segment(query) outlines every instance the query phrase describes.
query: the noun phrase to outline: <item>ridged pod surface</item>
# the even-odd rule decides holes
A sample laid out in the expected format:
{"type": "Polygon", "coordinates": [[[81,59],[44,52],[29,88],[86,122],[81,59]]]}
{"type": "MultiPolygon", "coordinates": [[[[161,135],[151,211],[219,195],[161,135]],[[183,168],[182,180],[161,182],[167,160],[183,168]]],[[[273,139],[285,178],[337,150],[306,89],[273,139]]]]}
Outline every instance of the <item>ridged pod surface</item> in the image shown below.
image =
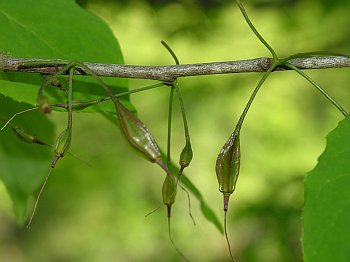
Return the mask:
{"type": "Polygon", "coordinates": [[[229,197],[234,191],[236,187],[236,183],[239,175],[240,163],[240,142],[239,133],[234,132],[230,137],[221,150],[217,158],[216,165],[216,173],[219,185],[219,190],[223,193],[224,199],[224,210],[227,211],[228,207],[228,203],[229,197]]]}
{"type": "Polygon", "coordinates": [[[161,161],[161,155],[160,150],[155,140],[150,132],[144,124],[124,106],[117,100],[115,104],[116,106],[116,110],[122,131],[125,136],[130,144],[143,155],[152,162],[157,162],[161,161]]]}

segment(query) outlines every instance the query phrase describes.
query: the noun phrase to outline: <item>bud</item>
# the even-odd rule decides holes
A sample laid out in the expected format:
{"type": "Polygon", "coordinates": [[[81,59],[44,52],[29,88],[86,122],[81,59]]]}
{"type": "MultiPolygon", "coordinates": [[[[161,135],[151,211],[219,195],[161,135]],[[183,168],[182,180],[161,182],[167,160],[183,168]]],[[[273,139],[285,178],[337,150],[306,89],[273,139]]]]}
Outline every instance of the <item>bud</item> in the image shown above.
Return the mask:
{"type": "Polygon", "coordinates": [[[190,163],[193,157],[193,153],[192,148],[190,142],[191,141],[186,141],[186,144],[182,151],[180,155],[180,159],[179,163],[181,167],[182,168],[183,168],[187,167],[190,163]]]}

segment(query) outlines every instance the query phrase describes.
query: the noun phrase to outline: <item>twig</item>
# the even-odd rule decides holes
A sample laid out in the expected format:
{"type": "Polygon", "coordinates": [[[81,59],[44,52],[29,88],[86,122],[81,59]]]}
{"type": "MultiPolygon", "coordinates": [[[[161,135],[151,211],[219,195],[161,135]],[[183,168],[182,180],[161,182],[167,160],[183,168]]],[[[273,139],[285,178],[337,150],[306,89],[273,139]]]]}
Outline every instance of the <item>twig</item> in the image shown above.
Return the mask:
{"type": "MultiPolygon", "coordinates": [[[[158,66],[148,66],[130,65],[112,64],[90,63],[84,63],[99,76],[129,78],[148,79],[159,80],[170,84],[174,79],[182,77],[205,75],[238,73],[249,72],[265,72],[271,67],[272,58],[257,58],[255,59],[221,62],[189,64],[158,66]]],[[[41,59],[34,59],[7,57],[0,57],[0,69],[7,72],[29,72],[47,74],[53,74],[65,65],[72,61],[63,60],[41,59]]],[[[300,69],[318,69],[335,68],[350,67],[350,58],[345,56],[325,56],[321,57],[296,58],[289,60],[289,63],[300,69]]],[[[289,68],[280,66],[274,71],[289,70],[289,68]]],[[[84,74],[83,70],[76,70],[74,74],[84,74]]]]}

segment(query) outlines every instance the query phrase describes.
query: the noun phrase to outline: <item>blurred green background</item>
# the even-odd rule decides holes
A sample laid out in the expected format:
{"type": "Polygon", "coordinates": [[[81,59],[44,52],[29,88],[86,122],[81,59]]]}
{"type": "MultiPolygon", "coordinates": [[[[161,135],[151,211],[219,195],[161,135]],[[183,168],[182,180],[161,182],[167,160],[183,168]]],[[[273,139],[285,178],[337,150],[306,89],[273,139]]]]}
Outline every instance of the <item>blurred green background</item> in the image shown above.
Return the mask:
{"type": "MultiPolygon", "coordinates": [[[[11,203],[4,186],[0,183],[0,261],[182,261],[168,240],[165,207],[145,219],[146,214],[161,204],[161,188],[164,176],[160,169],[135,155],[123,139],[119,130],[101,115],[76,113],[72,151],[93,165],[92,169],[68,156],[60,162],[50,178],[31,229],[21,229],[15,225],[11,203]]],[[[228,221],[229,234],[233,252],[238,261],[281,261],[289,262],[302,261],[302,249],[300,241],[302,232],[301,212],[303,204],[303,180],[306,172],[312,169],[324,148],[326,136],[343,116],[309,84],[294,72],[275,72],[267,81],[258,95],[244,124],[241,136],[242,159],[240,176],[235,194],[231,199],[228,221]]],[[[269,56],[268,52],[250,31],[238,9],[231,1],[199,1],[194,0],[164,1],[118,1],[88,0],[80,2],[85,8],[99,16],[108,23],[119,41],[127,64],[156,65],[173,64],[171,57],[159,42],[164,39],[173,48],[182,63],[224,61],[269,56]]],[[[179,80],[187,112],[195,159],[185,173],[199,189],[221,220],[222,216],[222,196],[219,192],[214,168],[216,157],[231,132],[261,74],[260,73],[193,77],[179,80]]],[[[246,10],[259,31],[281,56],[307,51],[328,50],[349,54],[350,34],[349,1],[305,0],[246,0],[246,10]]],[[[176,244],[191,261],[230,261],[225,240],[218,230],[202,216],[197,200],[192,197],[192,210],[197,222],[194,228],[188,214],[186,195],[181,190],[173,208],[172,233],[176,244]]],[[[169,89],[162,88],[133,95],[131,99],[141,117],[164,150],[166,141],[167,110],[169,89]]],[[[349,69],[310,70],[306,72],[349,110],[349,69]]],[[[176,162],[184,141],[181,117],[177,103],[175,103],[172,159],[176,162]]],[[[60,131],[65,123],[66,114],[54,113],[49,117],[58,124],[60,131]]],[[[152,83],[144,80],[130,80],[130,89],[152,83]]]]}

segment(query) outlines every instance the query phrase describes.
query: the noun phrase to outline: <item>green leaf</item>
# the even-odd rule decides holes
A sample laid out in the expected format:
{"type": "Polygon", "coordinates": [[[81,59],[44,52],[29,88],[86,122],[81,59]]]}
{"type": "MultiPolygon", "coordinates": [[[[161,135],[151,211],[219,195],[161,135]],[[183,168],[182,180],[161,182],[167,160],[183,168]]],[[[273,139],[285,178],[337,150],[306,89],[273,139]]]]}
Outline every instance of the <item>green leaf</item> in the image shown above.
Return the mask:
{"type": "MultiPolygon", "coordinates": [[[[11,56],[29,58],[66,59],[70,60],[109,63],[124,63],[119,45],[111,31],[103,21],[79,7],[73,0],[39,0],[35,1],[23,0],[16,0],[12,1],[0,0],[0,33],[2,37],[0,43],[0,51],[11,56]]],[[[26,144],[18,140],[9,127],[0,132],[0,177],[3,181],[12,199],[18,223],[23,224],[27,215],[27,206],[28,200],[40,187],[48,171],[52,156],[52,150],[38,145],[26,144]]],[[[10,73],[0,72],[0,112],[1,122],[10,118],[13,114],[36,104],[37,91],[43,80],[39,74],[21,73],[10,73]],[[12,100],[25,103],[17,103],[12,100]]],[[[29,131],[45,141],[53,143],[53,136],[54,128],[47,118],[38,112],[31,112],[22,117],[18,117],[14,123],[29,131]]],[[[75,77],[74,100],[88,100],[106,96],[104,91],[91,77],[75,77]]],[[[49,98],[51,103],[66,102],[66,94],[54,87],[49,87],[45,93],[49,98]]],[[[127,90],[127,81],[123,79],[110,79],[105,81],[115,93],[127,90]]],[[[107,102],[102,106],[96,106],[94,110],[103,110],[115,113],[114,104],[107,102]]]]}
{"type": "MultiPolygon", "coordinates": [[[[84,62],[123,63],[123,59],[119,44],[108,27],[102,20],[78,6],[73,0],[38,0],[34,1],[28,0],[0,0],[0,32],[2,41],[0,41],[0,51],[15,57],[57,59],[64,59],[84,62]]],[[[32,105],[36,105],[36,96],[38,88],[42,82],[42,78],[39,74],[21,73],[8,73],[0,72],[0,93],[12,98],[19,102],[25,102],[32,105]]],[[[91,77],[75,77],[74,100],[86,100],[99,98],[106,95],[103,89],[91,77]]],[[[114,93],[127,91],[127,79],[110,78],[105,80],[114,93]]],[[[54,87],[48,87],[50,103],[66,102],[65,93],[54,87]]],[[[109,102],[104,102],[102,106],[93,106],[95,108],[114,112],[114,106],[109,102]]],[[[91,111],[90,107],[84,111],[91,111]]]]}
{"type": "Polygon", "coordinates": [[[317,166],[308,174],[305,180],[305,204],[303,214],[304,234],[303,238],[305,262],[327,262],[331,261],[344,262],[350,261],[350,249],[349,245],[350,233],[350,145],[349,137],[350,131],[350,118],[348,117],[340,122],[336,129],[329,133],[327,137],[327,145],[325,150],[319,158],[317,166]]]}
{"type": "MultiPolygon", "coordinates": [[[[52,158],[52,150],[48,147],[40,145],[26,143],[17,138],[10,127],[6,127],[0,134],[0,177],[4,183],[7,190],[13,202],[16,217],[18,224],[22,225],[25,221],[27,216],[27,204],[30,197],[41,185],[49,169],[52,158]]],[[[25,117],[19,117],[14,120],[12,124],[20,127],[48,143],[52,143],[53,139],[54,127],[47,117],[38,111],[34,111],[30,113],[27,113],[25,117]]],[[[13,115],[14,110],[25,109],[30,105],[19,103],[0,95],[0,122],[2,123],[13,115]]]]}

